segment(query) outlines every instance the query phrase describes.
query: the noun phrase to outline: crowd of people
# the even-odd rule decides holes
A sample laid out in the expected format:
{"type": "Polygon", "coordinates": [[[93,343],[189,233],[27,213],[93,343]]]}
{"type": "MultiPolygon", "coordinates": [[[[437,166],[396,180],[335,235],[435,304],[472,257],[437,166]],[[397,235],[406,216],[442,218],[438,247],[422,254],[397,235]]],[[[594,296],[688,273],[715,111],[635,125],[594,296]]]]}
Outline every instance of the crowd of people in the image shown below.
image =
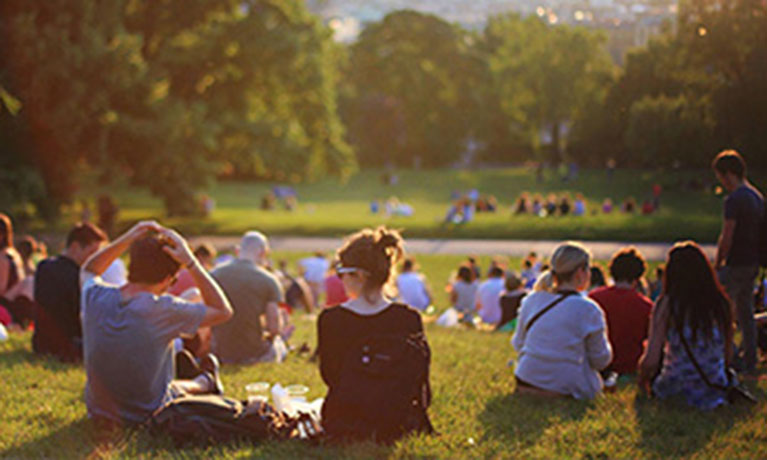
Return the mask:
{"type": "MultiPolygon", "coordinates": [[[[316,359],[328,391],[322,411],[323,425],[329,438],[391,440],[411,431],[433,432],[427,411],[432,398],[428,372],[431,355],[423,325],[432,319],[434,296],[414,257],[405,257],[401,234],[388,228],[366,229],[347,237],[332,259],[320,251],[297,262],[300,273],[292,276],[285,261],[271,268],[269,239],[257,230],[245,233],[234,255],[222,261],[212,246],[203,243],[193,250],[180,234],[153,221],[141,222],[110,242],[108,235],[93,223],[79,223],[70,230],[62,254],[48,257],[45,246],[28,237],[15,241],[11,219],[0,213],[0,324],[11,329],[34,328],[31,347],[35,352],[83,364],[86,373],[85,402],[90,418],[114,422],[141,423],[169,402],[191,395],[225,393],[218,371],[222,365],[282,362],[291,351],[291,311],[318,309],[316,359]]],[[[532,252],[523,260],[520,272],[509,270],[501,259],[493,259],[485,274],[473,256],[459,266],[447,285],[451,307],[467,325],[485,324],[498,331],[514,331],[510,342],[518,354],[514,371],[516,392],[543,396],[591,399],[613,384],[616,375],[634,375],[641,389],[661,400],[675,397],[704,410],[728,404],[728,389],[739,384],[730,367],[747,379],[757,373],[757,324],[763,317],[755,314],[754,290],[763,248],[764,201],[760,192],[747,181],[744,159],[734,151],[723,151],[713,162],[714,173],[729,194],[724,203],[724,223],[713,264],[695,241],[676,242],[651,284],[645,281],[647,262],[634,246],[616,251],[608,265],[609,276],[598,268],[586,246],[571,241],[558,245],[546,262],[532,252]],[[743,340],[735,347],[735,325],[743,340]]]]}

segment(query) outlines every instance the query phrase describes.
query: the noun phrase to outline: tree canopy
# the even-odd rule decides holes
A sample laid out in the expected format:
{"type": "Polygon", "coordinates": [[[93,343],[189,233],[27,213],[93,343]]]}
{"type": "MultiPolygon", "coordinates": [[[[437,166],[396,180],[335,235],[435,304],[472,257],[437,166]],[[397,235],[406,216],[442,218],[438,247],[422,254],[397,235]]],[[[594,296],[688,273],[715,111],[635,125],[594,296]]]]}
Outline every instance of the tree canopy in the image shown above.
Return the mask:
{"type": "Polygon", "coordinates": [[[344,140],[344,130],[336,111],[336,50],[329,30],[297,0],[201,1],[166,0],[68,1],[27,2],[23,0],[3,1],[0,29],[4,42],[0,84],[22,104],[16,115],[4,114],[2,132],[13,139],[5,148],[17,148],[31,158],[30,167],[39,173],[44,189],[38,204],[54,215],[60,204],[71,200],[86,172],[95,172],[105,184],[122,177],[145,186],[164,199],[169,213],[188,213],[195,209],[194,194],[221,173],[289,180],[315,179],[330,174],[345,176],[355,169],[354,155],[344,140]]]}

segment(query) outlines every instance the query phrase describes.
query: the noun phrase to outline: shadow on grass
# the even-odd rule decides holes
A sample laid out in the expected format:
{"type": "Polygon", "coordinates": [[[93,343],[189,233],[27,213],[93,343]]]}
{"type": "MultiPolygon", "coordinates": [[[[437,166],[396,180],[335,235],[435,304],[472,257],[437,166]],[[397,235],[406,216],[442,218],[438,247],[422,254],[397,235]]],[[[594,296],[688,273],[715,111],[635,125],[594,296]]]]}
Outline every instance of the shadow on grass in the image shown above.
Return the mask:
{"type": "Polygon", "coordinates": [[[83,458],[97,456],[115,450],[120,450],[120,446],[126,444],[130,438],[134,436],[137,430],[130,428],[123,429],[119,428],[103,428],[86,418],[82,418],[47,434],[0,452],[0,457],[5,458],[53,458],[72,457],[83,458]]]}
{"type": "Polygon", "coordinates": [[[73,363],[63,362],[52,356],[37,355],[28,348],[14,348],[4,352],[0,352],[0,363],[4,368],[4,370],[11,372],[15,366],[26,366],[31,364],[40,366],[47,371],[61,371],[76,368],[82,368],[82,363],[73,363]]]}
{"type": "Polygon", "coordinates": [[[525,445],[531,445],[536,442],[547,428],[557,423],[580,420],[591,406],[591,403],[569,399],[551,399],[527,395],[512,394],[492,398],[486,405],[484,410],[479,416],[479,420],[486,428],[486,436],[502,440],[505,444],[513,445],[521,441],[525,445]]]}
{"type": "MultiPolygon", "coordinates": [[[[722,407],[709,411],[702,411],[689,406],[682,399],[656,400],[639,394],[633,403],[640,435],[639,448],[651,456],[663,458],[692,455],[702,449],[715,437],[730,430],[737,424],[754,416],[758,406],[742,403],[722,407]]],[[[762,405],[765,400],[765,392],[755,388],[749,388],[762,405]]]]}

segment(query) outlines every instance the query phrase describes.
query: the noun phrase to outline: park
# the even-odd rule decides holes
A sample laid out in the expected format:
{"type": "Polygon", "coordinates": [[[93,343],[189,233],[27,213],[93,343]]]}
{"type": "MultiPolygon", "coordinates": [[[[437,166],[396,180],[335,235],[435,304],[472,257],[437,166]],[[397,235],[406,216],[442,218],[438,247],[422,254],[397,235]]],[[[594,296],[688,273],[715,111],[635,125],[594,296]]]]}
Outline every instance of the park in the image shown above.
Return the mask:
{"type": "MultiPolygon", "coordinates": [[[[27,235],[44,244],[50,257],[67,250],[67,234],[83,221],[99,225],[112,243],[149,221],[176,231],[193,246],[210,241],[221,256],[237,258],[242,235],[257,230],[274,242],[263,265],[300,277],[302,261],[320,249],[335,268],[347,268],[336,253],[348,236],[368,227],[397,229],[431,290],[430,308],[420,316],[431,351],[429,417],[436,433],[411,433],[388,445],[367,440],[344,444],[273,439],[180,445],[141,426],[96,426],[86,401],[87,367],[34,352],[35,320],[9,326],[0,345],[0,458],[767,458],[767,375],[764,357],[739,381],[757,402],[725,404],[709,411],[648,395],[637,372],[617,376],[617,385],[591,399],[549,398],[521,392],[517,370],[523,355],[510,344],[514,333],[476,321],[444,327],[438,318],[455,306],[450,287],[467,258],[475,258],[483,276],[496,264],[510,274],[522,273],[526,256],[538,246],[541,262],[553,265],[554,249],[567,240],[594,247],[591,264],[608,274],[613,251],[632,244],[648,249],[642,282],[653,282],[675,242],[696,241],[714,262],[730,191],[712,161],[720,151],[738,150],[747,164],[746,179],[758,189],[767,192],[767,4],[756,1],[680,0],[674,23],[661,27],[646,45],[627,50],[620,63],[613,62],[604,30],[514,13],[490,14],[478,30],[418,10],[399,10],[365,24],[355,42],[335,42],[332,28],[308,9],[304,0],[225,0],[218,2],[53,0],[43,3],[9,0],[0,9],[0,116],[0,215],[9,217],[18,243],[27,235]]],[[[329,387],[317,360],[321,312],[293,308],[285,361],[221,365],[220,376],[227,397],[248,401],[248,383],[308,386],[307,400],[326,397],[329,387]]],[[[749,290],[764,303],[764,267],[749,290]]],[[[733,342],[743,343],[740,327],[733,342]]],[[[127,252],[118,258],[131,266],[127,252]]]]}

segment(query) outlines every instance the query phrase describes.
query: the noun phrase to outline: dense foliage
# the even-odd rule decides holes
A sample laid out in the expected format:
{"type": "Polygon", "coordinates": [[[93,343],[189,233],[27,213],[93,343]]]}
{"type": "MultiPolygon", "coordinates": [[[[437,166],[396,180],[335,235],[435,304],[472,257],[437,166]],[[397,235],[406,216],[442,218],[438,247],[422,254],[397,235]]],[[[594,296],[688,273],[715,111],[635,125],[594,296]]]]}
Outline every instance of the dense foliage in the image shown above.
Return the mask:
{"type": "Polygon", "coordinates": [[[628,55],[625,71],[610,89],[604,104],[595,107],[582,125],[576,126],[571,145],[573,152],[595,164],[612,157],[624,164],[647,166],[667,166],[675,163],[695,167],[705,166],[717,151],[724,148],[735,148],[741,151],[752,166],[767,168],[767,139],[764,135],[764,127],[767,123],[767,3],[759,0],[733,0],[725,2],[710,0],[689,0],[680,2],[677,30],[651,42],[647,48],[637,50],[628,55]]]}
{"type": "Polygon", "coordinates": [[[767,9],[764,0],[681,0],[677,25],[645,47],[629,53],[623,70],[612,66],[602,34],[577,27],[546,25],[540,18],[505,14],[489,18],[484,31],[469,31],[431,15],[404,9],[366,26],[356,43],[346,47],[333,42],[330,30],[308,12],[302,0],[118,0],[106,3],[87,0],[3,1],[0,5],[0,150],[0,205],[5,209],[32,202],[40,215],[55,216],[62,205],[95,182],[100,190],[116,182],[145,186],[164,201],[169,214],[187,214],[195,210],[195,195],[218,177],[259,178],[296,182],[329,176],[346,177],[360,164],[367,166],[438,167],[477,161],[503,163],[537,160],[601,165],[613,158],[620,166],[705,166],[719,148],[738,148],[753,166],[767,167],[767,9]]]}
{"type": "Polygon", "coordinates": [[[336,113],[334,45],[329,30],[307,11],[302,1],[251,0],[245,1],[122,0],[111,2],[56,0],[43,2],[9,0],[2,3],[0,31],[4,43],[0,77],[0,85],[22,105],[15,115],[4,110],[1,130],[12,142],[4,144],[5,157],[24,156],[39,174],[44,190],[39,199],[54,215],[59,205],[70,200],[88,173],[95,173],[104,185],[123,179],[146,186],[163,199],[170,214],[187,214],[195,209],[195,193],[219,174],[233,173],[250,177],[277,177],[296,181],[329,175],[346,176],[356,167],[353,155],[343,138],[343,128],[336,113]]]}

